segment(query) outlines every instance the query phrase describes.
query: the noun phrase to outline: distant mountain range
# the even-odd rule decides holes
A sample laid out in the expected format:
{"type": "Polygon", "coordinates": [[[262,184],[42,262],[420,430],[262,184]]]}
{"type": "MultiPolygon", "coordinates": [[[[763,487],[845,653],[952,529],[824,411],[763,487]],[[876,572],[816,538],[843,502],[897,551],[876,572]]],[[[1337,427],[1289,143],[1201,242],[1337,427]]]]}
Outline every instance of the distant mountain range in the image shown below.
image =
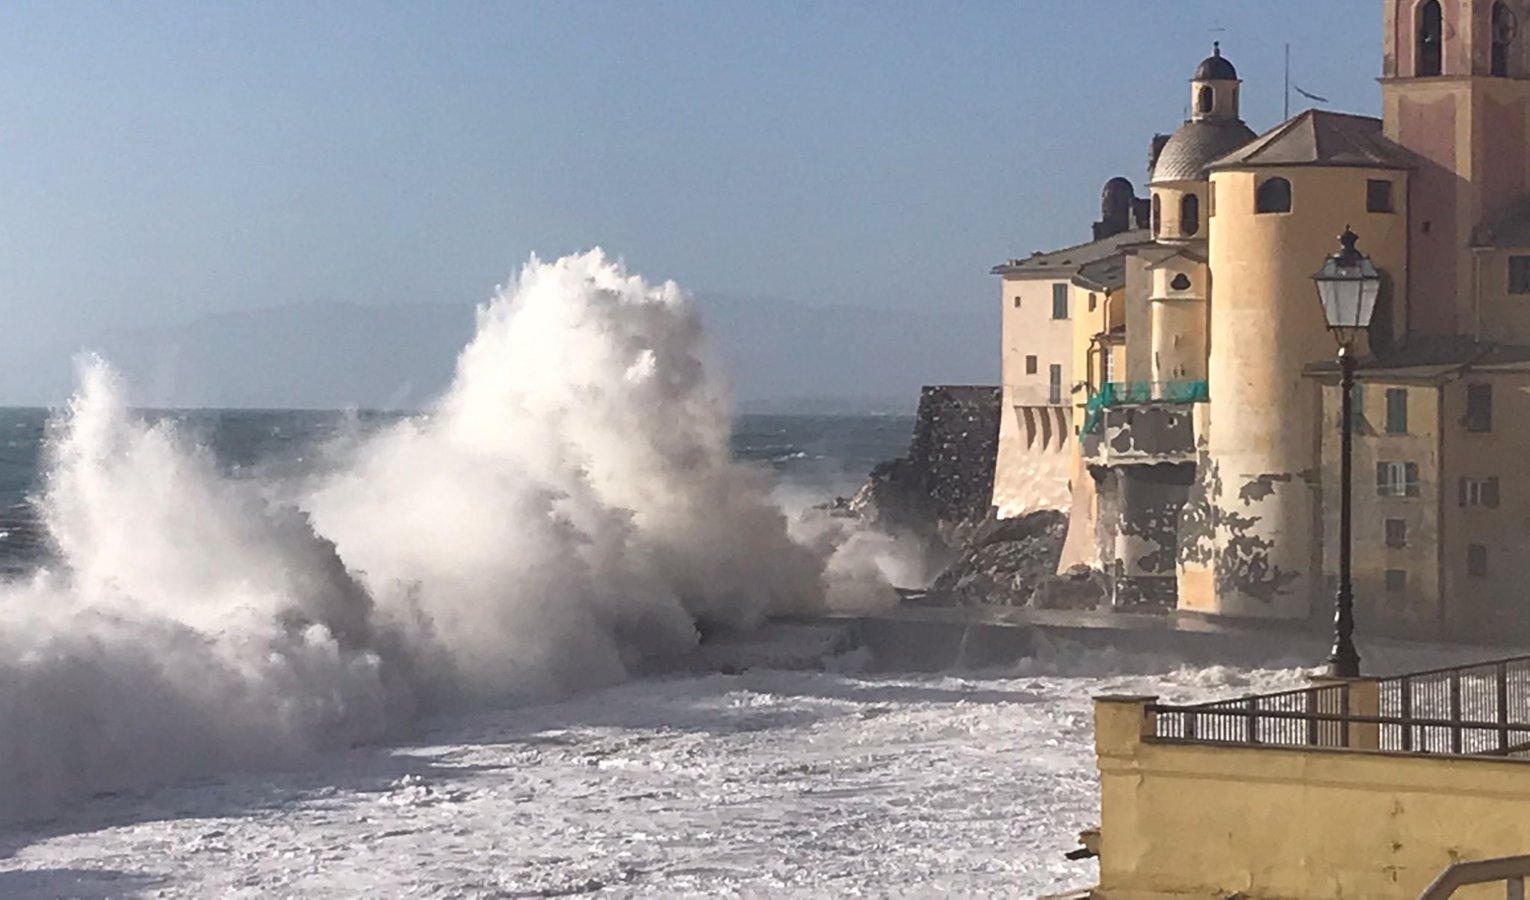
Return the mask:
{"type": "MultiPolygon", "coordinates": [[[[85,347],[99,351],[126,377],[136,404],[159,407],[362,408],[415,409],[427,404],[449,383],[457,354],[473,334],[473,306],[434,304],[371,306],[342,303],[304,303],[212,315],[182,325],[107,331],[77,346],[27,346],[0,355],[0,400],[19,405],[58,403],[70,392],[70,357],[85,347]]],[[[997,383],[999,345],[997,310],[946,312],[807,306],[788,302],[709,294],[697,298],[708,333],[726,368],[737,405],[742,411],[823,413],[912,411],[923,383],[997,383]]]]}

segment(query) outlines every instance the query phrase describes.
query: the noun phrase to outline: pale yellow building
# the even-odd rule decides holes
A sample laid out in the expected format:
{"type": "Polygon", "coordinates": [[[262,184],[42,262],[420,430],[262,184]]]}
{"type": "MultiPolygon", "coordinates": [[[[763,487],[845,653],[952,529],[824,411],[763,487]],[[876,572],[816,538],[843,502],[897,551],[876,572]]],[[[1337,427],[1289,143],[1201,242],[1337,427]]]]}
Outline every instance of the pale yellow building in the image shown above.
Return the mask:
{"type": "MultiPolygon", "coordinates": [[[[1371,631],[1479,638],[1530,634],[1520,588],[1530,568],[1530,499],[1520,488],[1530,452],[1530,418],[1519,413],[1530,373],[1530,38],[1512,25],[1530,17],[1530,0],[1382,0],[1382,117],[1309,110],[1256,135],[1240,118],[1240,73],[1216,47],[1189,80],[1191,117],[1171,135],[1152,139],[1145,232],[1112,227],[1108,208],[1092,243],[995,267],[1003,282],[1005,404],[993,503],[1003,517],[1046,508],[1068,510],[1071,524],[1062,566],[1086,563],[1106,573],[1114,607],[1234,619],[1321,623],[1331,616],[1335,559],[1338,455],[1336,350],[1310,280],[1348,226],[1383,277],[1382,294],[1362,355],[1353,540],[1360,626],[1371,631]],[[1108,264],[1112,278],[1090,281],[1085,269],[1108,264]],[[1092,316],[1079,313],[1090,295],[1099,300],[1092,316]]],[[[1112,179],[1106,207],[1140,209],[1129,181],[1112,179]]]]}
{"type": "Polygon", "coordinates": [[[1246,900],[1428,900],[1514,897],[1504,885],[1530,876],[1530,758],[1530,700],[1520,687],[1530,675],[1530,657],[1516,657],[1470,666],[1382,678],[1329,683],[1297,690],[1184,706],[1166,705],[1150,697],[1102,697],[1095,700],[1095,739],[1101,796],[1099,829],[1085,834],[1085,843],[1099,858],[1098,885],[1081,895],[1097,900],[1171,900],[1175,898],[1242,898],[1246,900]],[[1451,895],[1450,882],[1464,885],[1451,895]]]}

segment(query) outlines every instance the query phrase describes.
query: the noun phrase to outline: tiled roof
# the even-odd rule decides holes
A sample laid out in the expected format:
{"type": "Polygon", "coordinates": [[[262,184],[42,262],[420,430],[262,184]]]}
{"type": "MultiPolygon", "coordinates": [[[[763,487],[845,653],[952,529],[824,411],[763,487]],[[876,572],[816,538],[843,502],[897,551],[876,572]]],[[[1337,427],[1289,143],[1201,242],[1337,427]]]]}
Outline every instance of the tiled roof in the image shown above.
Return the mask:
{"type": "Polygon", "coordinates": [[[1113,289],[1124,284],[1124,247],[1150,240],[1152,235],[1145,228],[1121,233],[1108,238],[1045,253],[1037,252],[1023,259],[1013,259],[993,267],[990,273],[1003,276],[1052,276],[1060,279],[1080,276],[1105,289],[1113,289]],[[1118,277],[1114,272],[1115,268],[1121,269],[1118,277]],[[1119,277],[1120,285],[1113,283],[1119,277]]]}
{"type": "MultiPolygon", "coordinates": [[[[1444,336],[1432,338],[1416,338],[1400,347],[1374,357],[1360,360],[1357,369],[1372,376],[1395,375],[1400,377],[1431,378],[1465,369],[1487,369],[1530,364],[1530,346],[1478,342],[1467,336],[1444,336]]],[[[1320,376],[1338,374],[1338,364],[1333,361],[1324,361],[1306,366],[1307,374],[1320,376]]]]}
{"type": "Polygon", "coordinates": [[[1253,140],[1257,135],[1241,120],[1201,120],[1186,122],[1172,135],[1159,154],[1153,168],[1150,184],[1179,181],[1198,181],[1206,179],[1209,164],[1253,140]]]}
{"type": "Polygon", "coordinates": [[[1211,163],[1210,169],[1310,165],[1391,168],[1412,168],[1415,160],[1409,152],[1383,136],[1381,119],[1317,110],[1308,110],[1211,163]]]}

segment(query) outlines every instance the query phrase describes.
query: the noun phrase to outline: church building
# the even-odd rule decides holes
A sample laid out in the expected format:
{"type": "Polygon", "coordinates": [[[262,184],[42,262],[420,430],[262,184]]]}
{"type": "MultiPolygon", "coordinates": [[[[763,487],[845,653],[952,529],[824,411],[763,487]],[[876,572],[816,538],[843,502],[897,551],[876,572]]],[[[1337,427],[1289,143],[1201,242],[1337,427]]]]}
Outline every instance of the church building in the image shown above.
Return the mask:
{"type": "Polygon", "coordinates": [[[1151,140],[1146,199],[1121,177],[1108,182],[1092,242],[1002,263],[992,271],[1002,279],[1003,412],[993,502],[1002,518],[1055,508],[1070,515],[1062,568],[1086,563],[1105,572],[1116,609],[1181,612],[1237,620],[1317,621],[1331,616],[1336,582],[1340,408],[1336,350],[1311,279],[1348,228],[1383,278],[1376,313],[1362,345],[1354,405],[1354,580],[1357,615],[1367,632],[1482,639],[1530,636],[1530,42],[1520,31],[1530,0],[1383,0],[1382,118],[1311,109],[1258,135],[1241,118],[1239,72],[1219,47],[1193,70],[1189,83],[1191,117],[1169,136],[1151,140]]]}

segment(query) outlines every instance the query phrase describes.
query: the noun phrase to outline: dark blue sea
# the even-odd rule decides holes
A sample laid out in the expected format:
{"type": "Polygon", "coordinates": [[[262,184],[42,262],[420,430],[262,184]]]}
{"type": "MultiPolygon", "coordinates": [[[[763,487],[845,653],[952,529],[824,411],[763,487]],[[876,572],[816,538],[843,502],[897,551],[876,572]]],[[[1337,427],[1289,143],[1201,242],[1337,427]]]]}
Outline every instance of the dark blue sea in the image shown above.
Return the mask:
{"type": "MultiPolygon", "coordinates": [[[[771,467],[781,481],[800,493],[826,499],[854,492],[874,464],[906,453],[914,424],[913,416],[799,415],[743,415],[734,422],[733,447],[736,458],[771,467]]],[[[397,412],[229,410],[146,411],[140,414],[149,420],[174,419],[177,428],[210,449],[231,476],[258,471],[265,476],[299,476],[322,464],[324,446],[343,433],[382,428],[402,417],[397,412]]],[[[0,511],[15,510],[42,487],[42,464],[50,411],[36,408],[0,408],[0,511]]],[[[20,548],[8,546],[4,512],[0,512],[0,562],[20,548]]]]}

